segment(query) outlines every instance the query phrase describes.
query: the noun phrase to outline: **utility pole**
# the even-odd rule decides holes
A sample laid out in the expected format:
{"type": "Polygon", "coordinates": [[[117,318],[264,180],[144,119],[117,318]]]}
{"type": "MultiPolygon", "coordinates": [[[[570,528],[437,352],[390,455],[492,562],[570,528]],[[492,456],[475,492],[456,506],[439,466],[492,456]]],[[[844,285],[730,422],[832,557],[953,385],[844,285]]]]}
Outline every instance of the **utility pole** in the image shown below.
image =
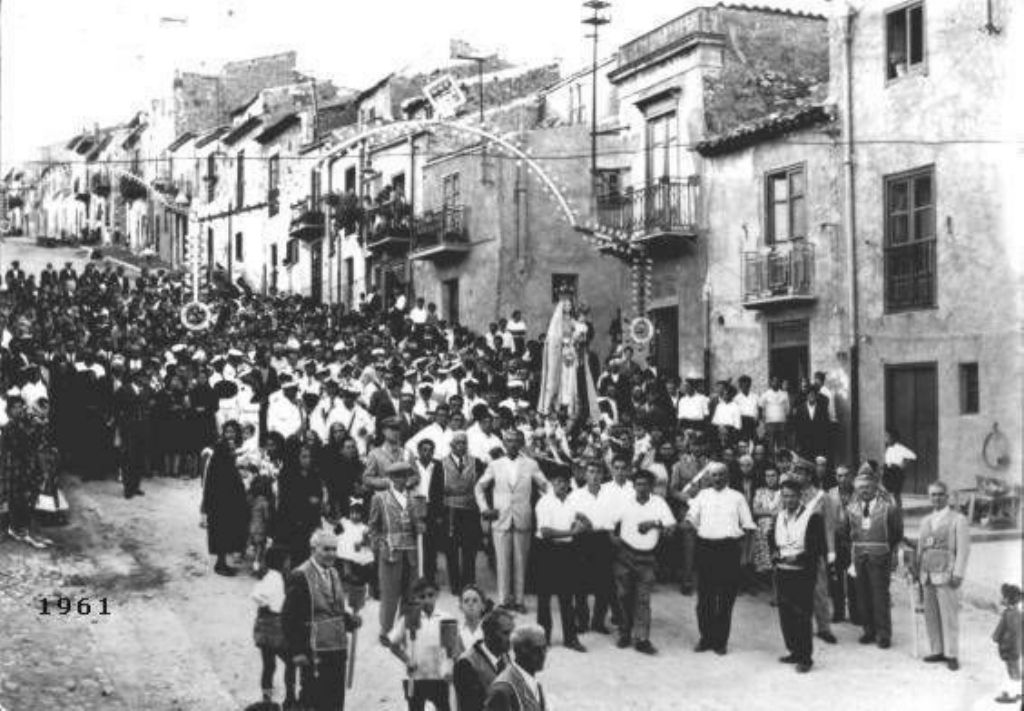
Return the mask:
{"type": "Polygon", "coordinates": [[[582,6],[591,10],[591,15],[583,19],[581,23],[592,26],[592,31],[585,36],[592,39],[592,79],[591,124],[591,160],[592,192],[596,200],[597,189],[597,84],[599,28],[610,22],[610,17],[601,14],[602,10],[610,7],[611,3],[606,0],[586,0],[582,6]]]}

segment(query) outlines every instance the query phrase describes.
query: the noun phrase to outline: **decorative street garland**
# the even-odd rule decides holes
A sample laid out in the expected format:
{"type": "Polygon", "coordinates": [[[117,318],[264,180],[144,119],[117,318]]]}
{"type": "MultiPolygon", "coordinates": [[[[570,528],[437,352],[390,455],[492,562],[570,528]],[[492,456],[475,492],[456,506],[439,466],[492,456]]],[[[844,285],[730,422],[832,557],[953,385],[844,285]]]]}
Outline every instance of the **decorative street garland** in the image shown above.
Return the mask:
{"type": "Polygon", "coordinates": [[[199,301],[193,301],[184,305],[181,310],[180,315],[182,325],[187,329],[191,331],[199,331],[207,329],[211,325],[213,314],[209,306],[199,301]]]}

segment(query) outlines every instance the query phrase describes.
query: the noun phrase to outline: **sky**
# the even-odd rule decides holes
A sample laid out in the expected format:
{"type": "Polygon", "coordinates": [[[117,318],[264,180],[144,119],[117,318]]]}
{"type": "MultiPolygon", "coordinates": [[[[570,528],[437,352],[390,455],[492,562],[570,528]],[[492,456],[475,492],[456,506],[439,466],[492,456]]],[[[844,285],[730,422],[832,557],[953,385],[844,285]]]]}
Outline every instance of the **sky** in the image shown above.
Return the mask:
{"type": "MultiPolygon", "coordinates": [[[[393,70],[432,67],[447,60],[449,38],[461,38],[484,50],[500,49],[511,60],[539,62],[562,58],[568,72],[589,63],[590,44],[580,21],[585,12],[580,0],[369,0],[86,0],[8,0],[0,6],[0,129],[3,165],[33,157],[37,146],[67,140],[83,128],[124,122],[151,99],[169,94],[174,69],[217,73],[225,62],[296,49],[299,71],[333,80],[340,87],[363,88],[393,70]]],[[[602,28],[602,54],[703,2],[699,0],[616,0],[606,12],[613,21],[602,28]]],[[[769,2],[816,2],[822,0],[765,0],[769,2]]]]}

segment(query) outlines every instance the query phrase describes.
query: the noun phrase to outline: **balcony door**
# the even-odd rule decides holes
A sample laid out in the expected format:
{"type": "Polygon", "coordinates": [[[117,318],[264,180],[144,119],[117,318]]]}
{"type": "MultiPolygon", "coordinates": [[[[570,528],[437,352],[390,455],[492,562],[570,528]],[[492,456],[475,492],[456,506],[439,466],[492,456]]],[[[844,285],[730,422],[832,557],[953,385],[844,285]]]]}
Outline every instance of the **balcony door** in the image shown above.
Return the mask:
{"type": "Polygon", "coordinates": [[[319,240],[311,245],[311,298],[318,303],[323,301],[323,241],[319,240]]]}
{"type": "Polygon", "coordinates": [[[651,343],[651,359],[656,367],[659,375],[663,377],[670,377],[678,375],[678,307],[651,309],[648,314],[654,326],[654,337],[651,343]]]}
{"type": "Polygon", "coordinates": [[[799,386],[802,379],[810,377],[809,337],[809,320],[787,320],[768,324],[769,370],[769,377],[778,377],[792,397],[799,392],[799,386]]]}
{"type": "Polygon", "coordinates": [[[648,185],[663,181],[667,181],[679,176],[679,148],[677,115],[675,111],[668,111],[649,118],[646,123],[645,136],[645,180],[648,185]]]}
{"type": "Polygon", "coordinates": [[[443,309],[446,319],[449,323],[454,325],[459,323],[459,278],[453,278],[443,282],[442,303],[443,309]]]}

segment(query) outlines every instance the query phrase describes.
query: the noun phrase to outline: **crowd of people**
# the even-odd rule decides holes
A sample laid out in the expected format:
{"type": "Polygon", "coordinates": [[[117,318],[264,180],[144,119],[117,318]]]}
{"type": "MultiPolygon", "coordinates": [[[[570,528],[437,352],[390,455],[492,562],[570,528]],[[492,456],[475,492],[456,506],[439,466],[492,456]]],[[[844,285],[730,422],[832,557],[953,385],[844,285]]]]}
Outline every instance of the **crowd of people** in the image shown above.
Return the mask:
{"type": "MultiPolygon", "coordinates": [[[[216,573],[232,577],[245,564],[258,579],[255,639],[262,656],[261,690],[270,703],[276,661],[285,663],[286,707],[341,708],[344,704],[348,635],[359,626],[364,592],[379,601],[378,640],[406,665],[409,708],[448,708],[451,683],[461,710],[544,708],[544,695],[535,678],[553,637],[552,597],[558,602],[562,645],[584,654],[583,634],[614,634],[618,646],[651,656],[651,595],[658,581],[697,597],[698,652],[727,653],[733,604],[739,592],[765,593],[779,610],[786,657],[800,673],[812,669],[812,637],[834,645],[833,623],[861,624],[861,643],[891,646],[890,578],[904,540],[900,494],[903,465],[915,456],[892,431],[881,461],[842,464],[835,459],[836,404],[821,372],[791,393],[774,377],[759,396],[748,376],[718,382],[709,397],[702,377],[668,378],[637,362],[628,344],[599,357],[584,307],[573,306],[571,362],[581,376],[565,381],[581,406],[549,405],[546,333],[530,330],[518,311],[479,334],[439,318],[435,305],[398,298],[386,307],[374,292],[349,311],[294,296],[266,295],[214,281],[209,328],[191,329],[178,315],[190,295],[182,281],[146,270],[132,279],[121,269],[91,261],[80,275],[71,264],[28,278],[15,262],[7,273],[0,301],[3,398],[0,499],[10,537],[41,548],[50,543],[31,523],[39,495],[53,492],[60,471],[88,479],[118,475],[126,498],[141,496],[147,476],[196,477],[202,484],[201,512],[216,573]],[[442,582],[459,598],[462,622],[434,608],[442,582]],[[482,563],[495,570],[494,610],[476,577],[482,563]],[[521,624],[529,593],[536,596],[536,626],[521,624]]],[[[934,660],[957,667],[957,595],[969,551],[965,520],[950,505],[941,481],[930,488],[937,519],[905,566],[920,584],[934,660]]]]}

